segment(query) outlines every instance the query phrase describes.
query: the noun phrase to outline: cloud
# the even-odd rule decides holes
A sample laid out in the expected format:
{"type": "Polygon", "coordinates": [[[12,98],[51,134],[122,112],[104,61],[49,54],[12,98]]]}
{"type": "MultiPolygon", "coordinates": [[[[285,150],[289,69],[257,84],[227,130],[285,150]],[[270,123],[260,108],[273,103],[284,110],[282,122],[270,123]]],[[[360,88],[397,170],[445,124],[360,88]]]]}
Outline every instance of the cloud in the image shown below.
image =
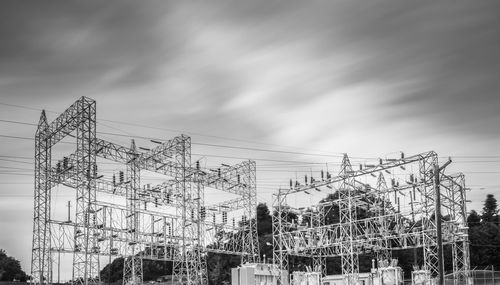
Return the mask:
{"type": "MultiPolygon", "coordinates": [[[[219,137],[239,138],[238,145],[253,141],[272,144],[373,156],[401,150],[415,152],[434,149],[443,154],[494,155],[499,139],[500,101],[498,79],[500,68],[499,1],[466,2],[403,1],[231,1],[191,2],[109,1],[61,1],[39,2],[4,1],[0,14],[0,93],[4,102],[61,112],[82,94],[98,101],[98,119],[110,119],[195,133],[193,141],[204,142],[225,141],[219,137]]],[[[226,149],[206,149],[197,145],[197,153],[299,160],[301,156],[258,152],[231,152],[226,149]]],[[[108,123],[113,127],[133,134],[169,137],[175,132],[108,123]]],[[[32,142],[18,143],[2,140],[5,152],[23,156],[33,155],[32,142]]],[[[3,119],[37,122],[39,114],[2,110],[3,119]]],[[[4,134],[32,137],[33,129],[3,127],[4,134]]],[[[273,173],[259,183],[269,188],[283,177],[273,173]]],[[[493,183],[491,178],[471,175],[472,184],[493,183]]],[[[482,170],[477,166],[459,164],[461,170],[482,170]]]]}

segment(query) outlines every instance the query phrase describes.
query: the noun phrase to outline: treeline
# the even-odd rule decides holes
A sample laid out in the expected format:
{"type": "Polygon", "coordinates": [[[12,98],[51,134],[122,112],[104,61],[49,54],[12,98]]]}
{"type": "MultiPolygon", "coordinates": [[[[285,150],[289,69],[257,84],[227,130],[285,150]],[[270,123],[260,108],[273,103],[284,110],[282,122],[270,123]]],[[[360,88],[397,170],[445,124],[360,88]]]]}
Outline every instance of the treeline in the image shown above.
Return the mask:
{"type": "Polygon", "coordinates": [[[8,256],[4,250],[0,249],[0,281],[12,281],[16,280],[18,281],[25,282],[28,278],[27,274],[21,269],[20,262],[14,258],[10,256],[8,256]]]}
{"type": "Polygon", "coordinates": [[[471,266],[485,267],[491,265],[500,270],[500,219],[497,201],[491,193],[486,198],[481,214],[477,213],[476,211],[472,210],[468,217],[467,222],[469,229],[470,251],[470,256],[471,266]]]}

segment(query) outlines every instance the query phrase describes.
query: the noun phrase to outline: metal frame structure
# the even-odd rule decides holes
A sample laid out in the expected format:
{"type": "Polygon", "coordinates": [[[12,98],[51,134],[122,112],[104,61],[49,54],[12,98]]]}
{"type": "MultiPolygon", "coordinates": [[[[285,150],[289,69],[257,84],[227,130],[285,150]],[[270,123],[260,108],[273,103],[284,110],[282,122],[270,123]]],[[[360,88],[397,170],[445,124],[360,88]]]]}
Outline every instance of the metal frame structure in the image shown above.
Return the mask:
{"type": "Polygon", "coordinates": [[[33,235],[31,273],[33,284],[50,284],[55,261],[54,254],[68,253],[73,255],[73,284],[86,284],[99,282],[100,257],[125,257],[123,284],[137,284],[142,282],[142,259],[173,261],[174,279],[183,284],[208,284],[206,258],[207,252],[241,255],[242,261],[257,262],[259,257],[256,222],[256,169],[254,161],[246,161],[233,166],[225,165],[215,170],[201,168],[198,161],[193,167],[191,159],[191,140],[188,136],[182,135],[164,142],[151,141],[157,144],[153,149],[137,148],[134,141],[127,147],[98,138],[96,128],[96,101],[83,96],[49,124],[43,110],[35,136],[35,170],[33,235]],[[76,213],[67,220],[57,220],[52,217],[51,190],[59,184],[75,190],[76,213]],[[74,153],[65,154],[63,161],[54,162],[52,148],[62,139],[76,139],[76,149],[74,153]],[[99,159],[123,165],[127,173],[120,172],[118,181],[115,176],[107,177],[99,173],[99,159]],[[205,187],[236,195],[238,197],[211,204],[205,201],[205,187]],[[163,182],[156,185],[141,184],[141,173],[146,171],[161,176],[163,182]],[[228,224],[228,213],[233,219],[233,225],[228,224]],[[126,200],[121,204],[110,197],[126,200]]]}
{"type": "Polygon", "coordinates": [[[438,156],[434,151],[413,156],[394,159],[380,159],[377,165],[360,165],[359,170],[354,170],[347,155],[344,155],[338,175],[333,177],[327,172],[326,178],[321,172],[321,179],[305,179],[304,184],[290,181],[290,189],[281,189],[273,196],[273,206],[277,213],[273,217],[273,234],[274,260],[282,270],[289,270],[288,256],[293,255],[311,258],[314,266],[321,266],[319,271],[326,275],[325,261],[327,257],[340,257],[344,284],[358,284],[359,272],[359,255],[370,251],[379,261],[390,259],[392,250],[415,248],[421,248],[424,256],[423,269],[430,273],[431,278],[437,278],[440,265],[439,235],[443,244],[451,244],[453,249],[453,270],[457,277],[455,284],[469,284],[469,261],[468,236],[466,222],[466,200],[464,176],[460,174],[452,176],[444,174],[444,168],[438,168],[438,156]],[[288,204],[294,196],[304,197],[315,193],[331,194],[332,199],[321,201],[306,209],[288,204]],[[337,210],[338,221],[329,221],[325,224],[325,217],[337,210]],[[388,174],[392,179],[389,187],[385,178],[388,174]],[[308,219],[302,219],[306,214],[313,216],[308,219]],[[437,202],[441,204],[440,208],[436,207],[437,202]],[[441,224],[441,233],[437,228],[441,224]],[[438,219],[443,211],[443,218],[438,219]]]}

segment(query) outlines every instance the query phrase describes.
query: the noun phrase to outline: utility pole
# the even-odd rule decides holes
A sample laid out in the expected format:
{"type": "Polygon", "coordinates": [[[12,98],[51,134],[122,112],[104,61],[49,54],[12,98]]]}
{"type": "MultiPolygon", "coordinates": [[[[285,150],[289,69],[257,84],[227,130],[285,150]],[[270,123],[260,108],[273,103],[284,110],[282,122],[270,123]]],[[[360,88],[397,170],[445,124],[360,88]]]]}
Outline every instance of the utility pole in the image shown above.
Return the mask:
{"type": "Polygon", "coordinates": [[[437,241],[438,257],[438,271],[439,276],[438,285],[444,285],[444,258],[443,253],[442,230],[442,221],[440,191],[440,172],[447,166],[452,162],[450,158],[444,165],[440,167],[437,163],[434,166],[434,180],[435,196],[436,194],[435,201],[435,212],[437,241]]]}

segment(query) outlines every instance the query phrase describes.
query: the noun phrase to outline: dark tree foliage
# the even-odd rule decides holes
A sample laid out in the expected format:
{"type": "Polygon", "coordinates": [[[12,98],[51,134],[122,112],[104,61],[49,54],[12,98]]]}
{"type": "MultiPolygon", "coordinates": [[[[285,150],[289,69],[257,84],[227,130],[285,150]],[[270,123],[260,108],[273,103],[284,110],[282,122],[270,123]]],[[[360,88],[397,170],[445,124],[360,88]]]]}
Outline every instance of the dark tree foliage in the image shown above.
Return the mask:
{"type": "Polygon", "coordinates": [[[481,221],[481,216],[474,210],[472,210],[467,218],[467,224],[469,228],[470,229],[474,227],[479,226],[481,221]]]}
{"type": "Polygon", "coordinates": [[[110,283],[115,282],[122,280],[123,276],[123,272],[124,260],[122,257],[120,257],[115,259],[110,263],[108,264],[101,270],[100,275],[102,281],[106,283],[110,283]]]}
{"type": "MultiPolygon", "coordinates": [[[[162,276],[168,275],[172,274],[172,261],[165,261],[151,260],[143,259],[143,280],[146,281],[155,280],[162,276]]],[[[108,264],[102,269],[100,273],[101,279],[104,283],[112,283],[121,281],[123,277],[123,273],[124,259],[120,257],[113,260],[112,263],[108,264]]]]}
{"type": "Polygon", "coordinates": [[[157,280],[159,277],[172,274],[173,263],[170,261],[147,260],[146,260],[144,260],[143,263],[143,281],[157,280]]]}
{"type": "Polygon", "coordinates": [[[493,194],[488,194],[484,204],[483,210],[482,219],[485,222],[494,223],[498,225],[499,224],[498,213],[498,207],[496,197],[495,199],[493,194]]]}
{"type": "Polygon", "coordinates": [[[231,268],[235,268],[241,263],[241,259],[239,256],[219,254],[217,253],[208,253],[207,258],[207,265],[208,273],[209,285],[231,284],[231,268]]]}
{"type": "Polygon", "coordinates": [[[470,253],[471,267],[478,266],[482,267],[492,265],[498,269],[500,266],[500,227],[498,215],[497,202],[493,195],[488,194],[485,201],[481,217],[474,211],[471,212],[467,220],[469,227],[470,253]]]}
{"type": "Polygon", "coordinates": [[[273,249],[272,244],[273,240],[272,231],[272,218],[269,210],[267,204],[261,202],[257,207],[257,226],[259,245],[259,249],[261,260],[268,260],[272,261],[273,255],[273,249]]]}
{"type": "Polygon", "coordinates": [[[264,261],[264,257],[267,262],[272,263],[273,253],[273,248],[272,244],[273,242],[273,238],[272,233],[270,233],[263,235],[259,236],[259,247],[261,259],[262,260],[264,261]]]}
{"type": "Polygon", "coordinates": [[[471,245],[470,249],[471,253],[471,265],[478,266],[486,266],[493,265],[498,268],[500,265],[500,227],[492,223],[484,223],[480,225],[469,230],[469,237],[471,245]]]}
{"type": "Polygon", "coordinates": [[[257,227],[258,235],[261,236],[271,233],[272,233],[272,218],[269,211],[268,206],[264,203],[259,203],[257,207],[257,227]]]}
{"type": "Polygon", "coordinates": [[[24,282],[26,281],[28,277],[25,272],[21,269],[20,262],[14,258],[7,255],[4,250],[0,249],[0,281],[11,281],[16,280],[24,282]]]}

